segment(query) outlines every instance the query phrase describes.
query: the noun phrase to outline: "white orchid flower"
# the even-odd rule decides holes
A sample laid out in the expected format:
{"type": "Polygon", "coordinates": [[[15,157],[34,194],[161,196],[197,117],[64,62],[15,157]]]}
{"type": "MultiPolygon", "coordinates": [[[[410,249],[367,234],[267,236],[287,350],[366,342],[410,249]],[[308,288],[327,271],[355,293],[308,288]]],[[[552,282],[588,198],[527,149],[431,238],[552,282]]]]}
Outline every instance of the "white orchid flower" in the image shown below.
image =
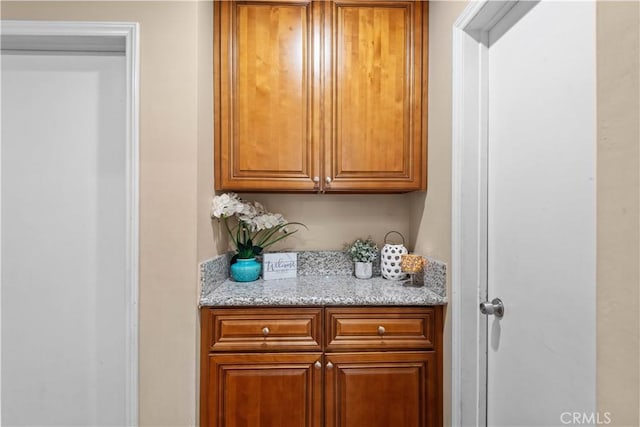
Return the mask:
{"type": "MultiPolygon", "coordinates": [[[[254,246],[265,248],[296,232],[284,226],[288,224],[282,214],[268,212],[260,202],[247,202],[238,197],[236,193],[225,193],[213,197],[210,210],[211,217],[222,219],[231,239],[232,243],[237,247],[238,255],[242,258],[253,256],[254,246]],[[266,230],[276,228],[286,236],[279,235],[275,236],[266,230]],[[228,221],[234,217],[237,223],[236,227],[230,226],[228,221]],[[250,239],[253,245],[246,245],[250,239]],[[244,229],[249,233],[239,232],[244,229]]],[[[295,225],[305,225],[299,223],[295,225]]]]}

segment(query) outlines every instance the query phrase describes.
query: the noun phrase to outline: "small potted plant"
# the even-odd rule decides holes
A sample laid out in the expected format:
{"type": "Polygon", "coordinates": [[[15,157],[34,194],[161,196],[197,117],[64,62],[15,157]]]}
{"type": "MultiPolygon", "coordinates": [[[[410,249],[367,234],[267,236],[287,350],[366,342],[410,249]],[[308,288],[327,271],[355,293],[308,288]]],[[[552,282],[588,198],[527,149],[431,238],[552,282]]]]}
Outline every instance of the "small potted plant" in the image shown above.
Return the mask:
{"type": "Polygon", "coordinates": [[[357,239],[352,243],[346,245],[346,253],[349,254],[355,266],[354,270],[356,278],[365,279],[372,278],[372,262],[378,258],[378,248],[375,242],[369,237],[366,239],[357,239]]]}

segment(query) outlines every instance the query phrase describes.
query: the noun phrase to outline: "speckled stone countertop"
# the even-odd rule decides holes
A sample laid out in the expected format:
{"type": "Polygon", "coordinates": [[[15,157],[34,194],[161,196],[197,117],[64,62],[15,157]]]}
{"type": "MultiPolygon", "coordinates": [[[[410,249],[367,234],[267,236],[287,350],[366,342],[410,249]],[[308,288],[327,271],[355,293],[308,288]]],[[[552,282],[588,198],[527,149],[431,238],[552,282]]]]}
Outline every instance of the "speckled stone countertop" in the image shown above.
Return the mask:
{"type": "Polygon", "coordinates": [[[343,275],[337,276],[300,276],[296,278],[265,281],[261,279],[253,282],[241,283],[228,279],[207,294],[203,294],[200,302],[200,306],[253,306],[268,305],[289,306],[293,305],[302,306],[331,305],[441,305],[446,303],[446,297],[441,296],[426,287],[415,287],[405,286],[400,282],[387,280],[381,277],[376,277],[369,279],[358,279],[352,276],[343,275]]]}
{"type": "Polygon", "coordinates": [[[202,263],[200,267],[201,291],[200,306],[244,306],[267,305],[291,306],[316,305],[441,305],[447,303],[446,288],[446,265],[440,261],[427,257],[424,270],[424,285],[420,287],[413,287],[405,285],[400,281],[387,280],[381,277],[379,263],[374,264],[374,277],[370,279],[358,279],[353,276],[353,263],[344,252],[332,251],[298,251],[298,274],[297,278],[240,283],[229,279],[229,268],[230,254],[226,254],[202,263]]]}

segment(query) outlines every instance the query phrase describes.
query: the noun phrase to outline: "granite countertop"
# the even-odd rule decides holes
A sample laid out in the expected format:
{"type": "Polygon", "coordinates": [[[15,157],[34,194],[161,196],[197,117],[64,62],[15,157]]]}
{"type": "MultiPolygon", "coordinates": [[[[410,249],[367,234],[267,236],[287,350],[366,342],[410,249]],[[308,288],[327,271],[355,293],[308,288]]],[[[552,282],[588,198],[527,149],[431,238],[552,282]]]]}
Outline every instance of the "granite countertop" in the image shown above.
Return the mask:
{"type": "Polygon", "coordinates": [[[199,306],[251,306],[262,305],[285,306],[356,305],[441,305],[447,303],[446,286],[446,264],[433,258],[426,257],[423,278],[424,285],[420,287],[407,286],[401,281],[388,280],[381,277],[379,261],[373,265],[374,277],[370,279],[358,279],[353,276],[353,263],[344,252],[334,251],[305,251],[297,253],[297,270],[298,274],[296,278],[248,282],[235,282],[229,278],[229,262],[232,254],[226,254],[200,264],[201,292],[199,306]]]}
{"type": "Polygon", "coordinates": [[[261,279],[257,281],[244,283],[227,279],[217,287],[202,295],[200,302],[200,306],[248,306],[271,305],[287,306],[352,305],[441,305],[447,302],[447,298],[437,294],[425,286],[419,287],[406,286],[397,281],[392,281],[379,277],[368,279],[358,279],[349,275],[335,275],[331,276],[305,276],[289,279],[282,279],[265,281],[261,279]]]}

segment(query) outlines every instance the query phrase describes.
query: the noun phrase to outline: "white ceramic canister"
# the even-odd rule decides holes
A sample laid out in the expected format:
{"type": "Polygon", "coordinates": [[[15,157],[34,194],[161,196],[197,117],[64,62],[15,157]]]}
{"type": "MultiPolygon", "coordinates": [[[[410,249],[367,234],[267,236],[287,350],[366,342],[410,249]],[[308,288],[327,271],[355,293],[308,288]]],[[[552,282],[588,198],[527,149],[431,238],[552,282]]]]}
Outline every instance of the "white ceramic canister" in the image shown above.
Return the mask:
{"type": "Polygon", "coordinates": [[[381,252],[381,273],[384,278],[391,280],[401,280],[406,279],[407,275],[406,273],[402,272],[401,265],[401,256],[408,253],[408,249],[404,246],[405,241],[404,237],[398,232],[394,231],[390,231],[385,236],[384,240],[385,244],[381,252]],[[402,238],[402,244],[392,244],[388,243],[388,236],[394,233],[398,235],[402,238]]]}

